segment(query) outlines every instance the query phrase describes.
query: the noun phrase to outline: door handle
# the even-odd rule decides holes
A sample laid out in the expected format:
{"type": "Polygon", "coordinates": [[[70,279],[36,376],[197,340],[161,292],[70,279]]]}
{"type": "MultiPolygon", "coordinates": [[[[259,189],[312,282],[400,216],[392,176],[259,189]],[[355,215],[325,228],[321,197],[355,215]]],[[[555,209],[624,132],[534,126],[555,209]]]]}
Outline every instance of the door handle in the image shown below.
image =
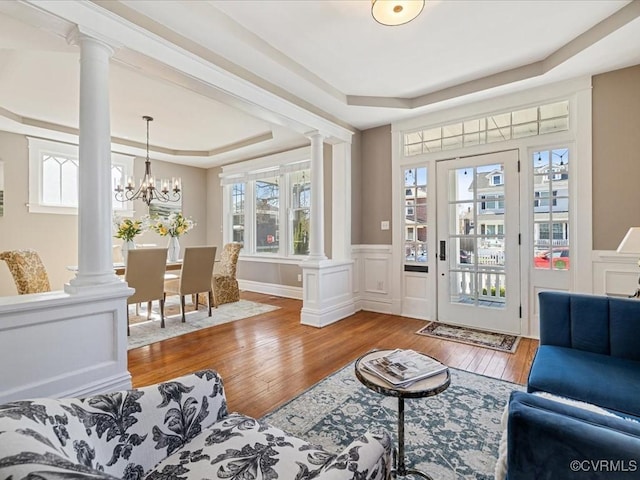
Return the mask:
{"type": "Polygon", "coordinates": [[[441,261],[445,261],[446,259],[446,241],[442,240],[440,241],[440,245],[439,260],[441,261]]]}

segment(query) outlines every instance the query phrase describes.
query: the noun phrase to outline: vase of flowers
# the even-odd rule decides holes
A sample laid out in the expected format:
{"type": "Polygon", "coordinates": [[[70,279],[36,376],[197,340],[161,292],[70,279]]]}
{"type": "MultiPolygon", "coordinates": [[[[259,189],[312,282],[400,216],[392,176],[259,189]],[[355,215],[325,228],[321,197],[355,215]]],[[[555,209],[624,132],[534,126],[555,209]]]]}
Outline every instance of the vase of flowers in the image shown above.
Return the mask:
{"type": "Polygon", "coordinates": [[[166,218],[156,218],[151,221],[152,228],[162,236],[169,236],[168,253],[168,262],[176,262],[180,257],[180,252],[179,237],[184,234],[188,233],[197,224],[190,218],[184,217],[181,212],[172,213],[166,218]]]}
{"type": "Polygon", "coordinates": [[[116,231],[115,238],[123,239],[122,252],[123,260],[126,265],[127,262],[128,251],[136,248],[135,247],[134,238],[144,231],[144,222],[141,220],[124,219],[124,220],[116,222],[116,231]]]}

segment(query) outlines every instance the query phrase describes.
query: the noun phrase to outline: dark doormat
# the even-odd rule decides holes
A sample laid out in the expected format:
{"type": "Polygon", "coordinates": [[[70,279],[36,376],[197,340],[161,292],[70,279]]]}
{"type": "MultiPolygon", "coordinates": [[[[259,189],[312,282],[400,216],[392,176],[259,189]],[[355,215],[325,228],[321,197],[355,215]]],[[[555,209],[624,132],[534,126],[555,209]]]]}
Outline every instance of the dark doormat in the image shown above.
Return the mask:
{"type": "Polygon", "coordinates": [[[429,322],[428,324],[415,333],[417,334],[450,340],[510,353],[514,353],[520,340],[520,336],[485,331],[463,327],[448,325],[436,322],[429,322]]]}

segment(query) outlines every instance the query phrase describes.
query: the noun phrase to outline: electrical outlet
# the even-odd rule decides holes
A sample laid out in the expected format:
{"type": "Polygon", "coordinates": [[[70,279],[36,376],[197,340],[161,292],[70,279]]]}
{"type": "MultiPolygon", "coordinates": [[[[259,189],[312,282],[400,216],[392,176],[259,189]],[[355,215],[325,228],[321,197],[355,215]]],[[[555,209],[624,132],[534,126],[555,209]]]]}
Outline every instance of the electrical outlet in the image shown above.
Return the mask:
{"type": "Polygon", "coordinates": [[[298,282],[302,282],[302,275],[300,274],[298,274],[297,277],[298,282]]]}
{"type": "Polygon", "coordinates": [[[390,226],[390,225],[389,221],[381,221],[381,230],[389,230],[390,226]]]}

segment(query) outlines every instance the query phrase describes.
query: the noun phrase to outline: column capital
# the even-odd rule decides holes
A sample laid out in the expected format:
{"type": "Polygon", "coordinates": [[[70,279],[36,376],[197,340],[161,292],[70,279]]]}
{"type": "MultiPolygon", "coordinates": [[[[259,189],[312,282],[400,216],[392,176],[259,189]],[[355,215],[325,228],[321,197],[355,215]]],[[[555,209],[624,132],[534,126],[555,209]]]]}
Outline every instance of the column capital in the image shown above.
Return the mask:
{"type": "Polygon", "coordinates": [[[113,56],[116,50],[122,47],[122,44],[110,38],[104,36],[85,27],[80,26],[76,26],[66,36],[67,43],[71,45],[80,46],[85,42],[91,42],[104,48],[108,53],[109,57],[113,56]]]}
{"type": "Polygon", "coordinates": [[[324,138],[328,138],[323,134],[321,132],[317,130],[312,130],[314,131],[305,132],[304,135],[306,137],[313,140],[314,138],[317,139],[324,140],[324,138]]]}

